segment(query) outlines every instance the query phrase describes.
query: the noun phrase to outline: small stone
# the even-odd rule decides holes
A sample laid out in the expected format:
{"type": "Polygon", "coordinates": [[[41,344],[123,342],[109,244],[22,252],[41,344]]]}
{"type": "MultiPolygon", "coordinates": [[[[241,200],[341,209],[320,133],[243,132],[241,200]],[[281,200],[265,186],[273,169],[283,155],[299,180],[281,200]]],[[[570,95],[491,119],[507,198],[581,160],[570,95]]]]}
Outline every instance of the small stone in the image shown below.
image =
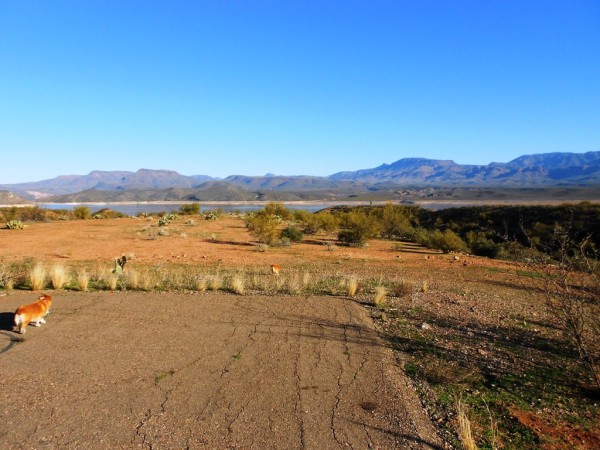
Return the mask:
{"type": "Polygon", "coordinates": [[[421,329],[426,330],[430,330],[432,328],[431,325],[425,322],[421,324],[421,329]]]}

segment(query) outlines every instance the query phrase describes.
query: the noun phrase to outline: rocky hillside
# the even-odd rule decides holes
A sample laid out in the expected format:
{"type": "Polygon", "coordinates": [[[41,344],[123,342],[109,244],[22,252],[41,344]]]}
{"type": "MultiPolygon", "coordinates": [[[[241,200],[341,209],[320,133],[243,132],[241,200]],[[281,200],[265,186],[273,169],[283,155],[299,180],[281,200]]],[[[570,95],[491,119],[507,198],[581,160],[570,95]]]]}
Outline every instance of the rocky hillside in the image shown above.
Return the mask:
{"type": "Polygon", "coordinates": [[[19,205],[26,204],[30,203],[30,202],[9,191],[4,190],[0,190],[0,205],[19,205]]]}

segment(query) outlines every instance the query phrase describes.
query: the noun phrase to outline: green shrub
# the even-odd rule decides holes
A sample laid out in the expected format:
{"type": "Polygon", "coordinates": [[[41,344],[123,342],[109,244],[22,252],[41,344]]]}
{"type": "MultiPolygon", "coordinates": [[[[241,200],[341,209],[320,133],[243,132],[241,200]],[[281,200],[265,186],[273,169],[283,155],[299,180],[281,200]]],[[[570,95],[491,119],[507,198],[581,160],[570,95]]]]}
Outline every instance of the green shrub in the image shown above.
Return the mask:
{"type": "Polygon", "coordinates": [[[8,229],[24,229],[24,227],[23,223],[19,220],[12,220],[8,222],[7,221],[5,228],[8,229]]]}
{"type": "Polygon", "coordinates": [[[317,233],[320,229],[318,221],[316,215],[308,213],[300,220],[303,222],[303,233],[309,235],[313,235],[317,233]]]}
{"type": "Polygon", "coordinates": [[[409,219],[405,214],[403,208],[394,206],[388,202],[379,212],[380,216],[379,217],[382,229],[382,237],[389,239],[408,239],[412,237],[414,233],[414,230],[410,223],[409,219]]]}
{"type": "Polygon", "coordinates": [[[464,241],[455,233],[448,229],[443,232],[438,231],[440,230],[435,230],[430,233],[430,248],[441,250],[445,253],[454,252],[467,251],[467,247],[464,241]]]}
{"type": "Polygon", "coordinates": [[[315,214],[315,217],[319,228],[327,233],[333,233],[338,229],[339,225],[339,221],[337,217],[336,217],[328,211],[322,211],[315,214]]]}
{"type": "Polygon", "coordinates": [[[127,217],[126,215],[120,212],[108,208],[104,208],[96,212],[92,213],[92,217],[96,219],[100,219],[104,218],[105,219],[122,218],[127,217]]]}
{"type": "Polygon", "coordinates": [[[282,230],[281,235],[281,239],[286,238],[290,240],[292,242],[299,242],[303,239],[304,235],[303,233],[294,226],[289,226],[282,230]]]}
{"type": "Polygon", "coordinates": [[[89,219],[91,216],[90,209],[86,206],[79,206],[74,208],[73,212],[73,216],[78,219],[89,219]]]}
{"type": "Polygon", "coordinates": [[[479,231],[469,231],[466,236],[466,240],[472,252],[476,255],[480,256],[484,256],[492,258],[496,258],[500,250],[501,246],[492,240],[487,237],[486,233],[479,231]]]}
{"type": "Polygon", "coordinates": [[[343,216],[342,221],[342,225],[343,229],[338,233],[338,239],[345,244],[363,246],[367,240],[376,236],[379,232],[380,226],[377,220],[373,217],[368,215],[362,211],[351,211],[343,216]]]}
{"type": "Polygon", "coordinates": [[[266,204],[264,208],[264,214],[269,215],[277,216],[283,220],[288,220],[292,218],[292,214],[290,210],[284,206],[282,202],[271,202],[266,204]]]}
{"type": "Polygon", "coordinates": [[[198,215],[200,212],[200,204],[198,203],[193,203],[191,204],[185,204],[180,207],[180,214],[185,215],[198,215]]]}
{"type": "Polygon", "coordinates": [[[278,241],[280,236],[279,225],[280,220],[278,216],[268,215],[262,212],[246,216],[246,227],[259,243],[263,243],[268,245],[272,245],[278,241]]]}

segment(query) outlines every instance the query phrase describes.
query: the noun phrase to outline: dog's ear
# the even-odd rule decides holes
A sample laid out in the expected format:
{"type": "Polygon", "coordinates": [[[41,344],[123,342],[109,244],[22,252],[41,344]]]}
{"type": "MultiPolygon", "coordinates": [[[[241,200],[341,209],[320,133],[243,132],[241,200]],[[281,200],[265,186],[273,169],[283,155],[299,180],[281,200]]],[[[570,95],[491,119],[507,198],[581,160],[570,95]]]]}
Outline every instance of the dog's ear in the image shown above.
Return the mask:
{"type": "Polygon", "coordinates": [[[121,267],[121,268],[125,268],[124,267],[127,261],[127,259],[125,255],[123,255],[120,261],[119,262],[119,263],[121,267]]]}

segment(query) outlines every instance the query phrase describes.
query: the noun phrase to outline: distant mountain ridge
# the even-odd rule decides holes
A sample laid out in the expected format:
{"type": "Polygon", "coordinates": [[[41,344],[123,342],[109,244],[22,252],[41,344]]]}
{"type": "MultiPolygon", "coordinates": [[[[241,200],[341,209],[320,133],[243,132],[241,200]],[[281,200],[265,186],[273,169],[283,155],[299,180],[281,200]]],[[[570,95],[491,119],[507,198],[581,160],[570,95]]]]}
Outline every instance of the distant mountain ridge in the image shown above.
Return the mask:
{"type": "Polygon", "coordinates": [[[8,185],[0,185],[0,189],[6,189],[30,199],[42,199],[54,195],[72,194],[92,189],[106,191],[121,191],[141,189],[191,188],[213,178],[205,175],[189,176],[182,175],[177,172],[168,170],[160,170],[140,169],[136,172],[120,171],[103,171],[95,170],[86,175],[65,175],[46,180],[8,185]]]}
{"type": "Polygon", "coordinates": [[[9,191],[28,200],[43,200],[51,198],[58,201],[86,201],[108,199],[115,201],[177,200],[176,196],[223,200],[237,200],[260,199],[269,191],[269,198],[282,197],[296,199],[311,197],[335,198],[343,192],[350,196],[357,192],[373,191],[403,187],[491,187],[516,188],[569,186],[600,186],[600,151],[583,153],[550,153],[521,156],[507,163],[494,162],[486,165],[472,165],[458,164],[450,160],[437,160],[422,158],[406,158],[370,169],[339,172],[327,177],[311,176],[279,176],[270,173],[264,176],[233,175],[221,180],[206,175],[186,176],[174,171],[141,169],[136,172],[118,171],[94,171],[86,175],[68,175],[35,182],[0,185],[0,189],[9,191]]]}
{"type": "Polygon", "coordinates": [[[378,167],[350,172],[339,172],[328,177],[334,180],[358,180],[370,184],[384,182],[402,185],[459,186],[488,186],[521,187],[600,184],[600,151],[579,154],[571,153],[552,153],[521,156],[507,163],[491,163],[487,165],[462,165],[450,160],[434,160],[419,158],[405,158],[388,165],[384,164],[378,167]]]}

